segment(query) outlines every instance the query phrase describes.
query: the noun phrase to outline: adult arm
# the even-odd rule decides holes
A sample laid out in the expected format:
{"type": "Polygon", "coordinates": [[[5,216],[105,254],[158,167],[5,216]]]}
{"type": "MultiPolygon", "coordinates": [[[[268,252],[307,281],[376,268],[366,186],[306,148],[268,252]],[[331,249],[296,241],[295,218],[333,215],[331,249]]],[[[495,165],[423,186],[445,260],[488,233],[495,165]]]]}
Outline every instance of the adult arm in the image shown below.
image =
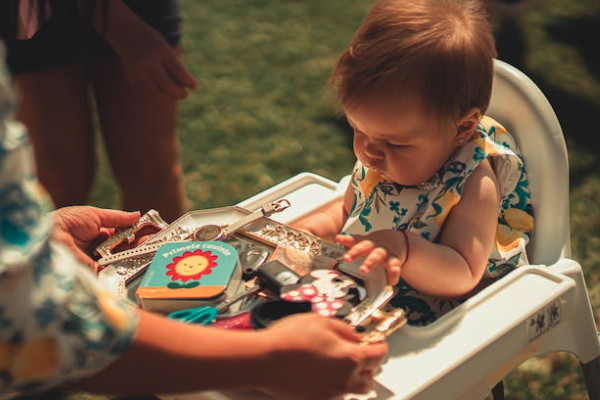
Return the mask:
{"type": "Polygon", "coordinates": [[[141,19],[124,3],[120,0],[112,0],[107,3],[106,16],[100,2],[95,13],[94,25],[96,29],[114,49],[121,59],[128,81],[143,94],[150,95],[163,95],[175,99],[181,99],[187,96],[187,90],[196,88],[197,82],[186,66],[182,62],[177,50],[167,43],[161,34],[141,19]]]}
{"type": "Polygon", "coordinates": [[[340,321],[309,314],[285,318],[268,329],[260,331],[230,331],[184,324],[141,311],[138,333],[132,346],[117,361],[95,375],[76,384],[75,388],[93,392],[131,395],[147,393],[167,394],[219,389],[236,390],[259,390],[273,395],[277,398],[302,399],[329,399],[347,392],[364,393],[372,387],[374,374],[387,350],[387,345],[381,344],[366,346],[357,344],[357,334],[348,326],[340,321]]]}
{"type": "MultiPolygon", "coordinates": [[[[362,346],[357,343],[358,335],[346,324],[314,315],[305,315],[287,319],[269,329],[258,332],[225,331],[183,324],[163,317],[135,309],[139,322],[133,342],[125,352],[106,368],[75,386],[80,389],[98,393],[129,394],[186,392],[210,389],[250,389],[264,391],[275,395],[301,399],[327,398],[347,392],[363,392],[371,387],[374,373],[387,349],[385,345],[362,346]],[[144,365],[143,374],[138,373],[139,365],[144,365]]],[[[86,206],[60,208],[54,212],[55,232],[60,232],[71,250],[80,251],[88,249],[99,231],[106,230],[110,233],[116,227],[131,225],[139,218],[139,214],[86,206]]],[[[125,325],[126,315],[112,304],[107,293],[100,295],[103,310],[116,325],[125,325]]]]}

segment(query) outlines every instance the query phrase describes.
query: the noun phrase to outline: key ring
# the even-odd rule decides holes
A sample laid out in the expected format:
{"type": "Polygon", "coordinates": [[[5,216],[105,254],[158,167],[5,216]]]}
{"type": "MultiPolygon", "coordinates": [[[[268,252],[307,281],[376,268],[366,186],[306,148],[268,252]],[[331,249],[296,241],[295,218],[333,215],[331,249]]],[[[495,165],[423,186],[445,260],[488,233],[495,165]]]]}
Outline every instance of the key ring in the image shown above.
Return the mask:
{"type": "Polygon", "coordinates": [[[286,199],[281,199],[277,201],[269,204],[265,204],[261,207],[264,217],[268,217],[273,214],[276,213],[283,211],[291,206],[291,203],[286,199]]]}

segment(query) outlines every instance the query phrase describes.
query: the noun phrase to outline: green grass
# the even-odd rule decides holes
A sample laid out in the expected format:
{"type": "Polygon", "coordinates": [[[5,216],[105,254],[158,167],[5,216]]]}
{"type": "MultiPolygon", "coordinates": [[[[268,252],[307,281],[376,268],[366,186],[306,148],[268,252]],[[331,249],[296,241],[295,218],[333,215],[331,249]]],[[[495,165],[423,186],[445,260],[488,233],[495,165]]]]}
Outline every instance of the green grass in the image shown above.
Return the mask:
{"type": "MultiPolygon", "coordinates": [[[[348,129],[336,115],[334,103],[326,89],[326,81],[337,57],[347,44],[372,1],[359,0],[247,1],[222,0],[200,1],[184,0],[185,29],[184,47],[185,61],[201,85],[182,103],[179,124],[182,147],[182,158],[191,210],[234,204],[300,172],[311,171],[336,180],[349,172],[353,163],[348,129]]],[[[600,306],[600,154],[594,117],[600,114],[600,58],[596,38],[600,37],[600,4],[595,0],[546,0],[518,19],[498,22],[496,28],[499,57],[523,70],[540,86],[554,106],[566,136],[571,166],[571,228],[573,257],[583,265],[591,299],[598,321],[600,306]]],[[[507,399],[586,399],[587,395],[576,359],[570,354],[538,357],[529,361],[506,377],[507,399]]],[[[105,162],[91,203],[101,206],[116,207],[116,196],[112,179],[105,162]]]]}

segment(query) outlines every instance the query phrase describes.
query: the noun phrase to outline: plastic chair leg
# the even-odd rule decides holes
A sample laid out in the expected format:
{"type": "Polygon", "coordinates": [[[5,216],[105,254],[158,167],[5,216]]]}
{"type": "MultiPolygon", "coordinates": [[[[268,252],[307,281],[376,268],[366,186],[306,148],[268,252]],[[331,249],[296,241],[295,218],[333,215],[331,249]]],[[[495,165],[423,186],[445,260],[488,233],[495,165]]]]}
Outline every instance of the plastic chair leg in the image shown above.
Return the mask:
{"type": "Polygon", "coordinates": [[[600,357],[597,357],[589,362],[581,364],[582,371],[590,400],[600,400],[600,357]]]}
{"type": "Polygon", "coordinates": [[[494,400],[505,400],[504,385],[503,381],[500,381],[492,388],[491,392],[493,399],[494,400]]]}

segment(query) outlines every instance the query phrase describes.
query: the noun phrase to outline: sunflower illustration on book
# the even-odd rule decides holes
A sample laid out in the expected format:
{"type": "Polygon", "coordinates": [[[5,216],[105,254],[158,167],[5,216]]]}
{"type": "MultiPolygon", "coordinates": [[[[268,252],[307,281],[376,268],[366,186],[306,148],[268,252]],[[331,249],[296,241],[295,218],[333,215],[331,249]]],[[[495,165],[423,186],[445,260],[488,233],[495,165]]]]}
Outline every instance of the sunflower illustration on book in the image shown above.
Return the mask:
{"type": "Polygon", "coordinates": [[[168,286],[172,288],[187,287],[193,287],[197,286],[202,275],[207,275],[211,273],[211,269],[217,266],[217,262],[218,256],[209,251],[204,251],[200,249],[192,251],[186,251],[183,255],[174,257],[171,262],[165,266],[167,270],[166,275],[171,277],[173,281],[181,280],[182,282],[186,282],[190,280],[196,281],[186,285],[181,285],[175,282],[171,282],[168,286]]]}

